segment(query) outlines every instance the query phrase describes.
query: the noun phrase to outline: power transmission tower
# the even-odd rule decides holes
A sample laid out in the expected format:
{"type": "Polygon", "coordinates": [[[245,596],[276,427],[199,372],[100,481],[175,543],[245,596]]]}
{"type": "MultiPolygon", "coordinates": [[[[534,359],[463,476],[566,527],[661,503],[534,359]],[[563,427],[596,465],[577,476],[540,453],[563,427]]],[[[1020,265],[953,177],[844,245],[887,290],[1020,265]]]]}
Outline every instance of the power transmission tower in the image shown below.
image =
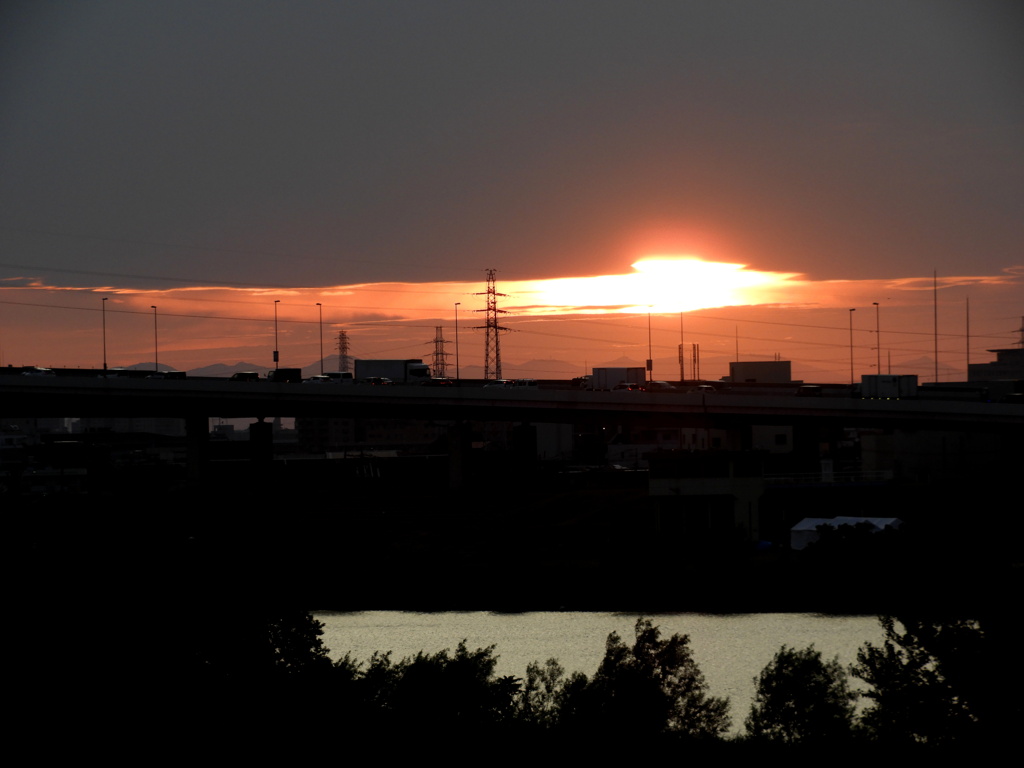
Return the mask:
{"type": "Polygon", "coordinates": [[[432,375],[435,377],[447,377],[447,358],[450,354],[445,351],[445,344],[447,340],[443,338],[443,326],[435,326],[434,351],[432,357],[432,375]]]}
{"type": "Polygon", "coordinates": [[[338,368],[339,372],[352,372],[352,360],[350,353],[349,341],[347,331],[341,330],[338,334],[337,348],[339,353],[338,364],[338,368]]]}
{"type": "Polygon", "coordinates": [[[498,310],[497,305],[497,298],[506,296],[505,294],[497,293],[495,287],[495,269],[486,269],[487,279],[487,291],[475,295],[486,295],[486,309],[474,311],[486,311],[486,324],[475,328],[486,329],[484,379],[502,379],[500,348],[500,333],[510,330],[498,324],[498,313],[507,314],[506,310],[498,310]]]}

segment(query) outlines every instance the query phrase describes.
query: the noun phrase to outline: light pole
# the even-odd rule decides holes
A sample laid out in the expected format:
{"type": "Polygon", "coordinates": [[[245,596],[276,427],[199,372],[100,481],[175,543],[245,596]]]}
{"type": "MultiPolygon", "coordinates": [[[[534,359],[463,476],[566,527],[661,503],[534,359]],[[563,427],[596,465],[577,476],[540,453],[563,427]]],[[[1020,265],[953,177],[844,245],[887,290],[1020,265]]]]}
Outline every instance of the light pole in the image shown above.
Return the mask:
{"type": "Polygon", "coordinates": [[[158,346],[157,323],[157,305],[151,305],[151,308],[155,311],[153,312],[154,330],[154,370],[155,372],[159,370],[158,363],[158,346]]]}
{"type": "Polygon", "coordinates": [[[455,312],[455,324],[456,346],[456,376],[457,382],[460,381],[459,349],[458,313],[458,308],[462,302],[457,302],[454,304],[455,312]]]}
{"type": "Polygon", "coordinates": [[[648,317],[648,359],[646,360],[647,378],[647,382],[649,385],[653,375],[653,361],[652,346],[651,323],[651,312],[649,306],[648,317]]]}
{"type": "Polygon", "coordinates": [[[273,356],[273,361],[275,364],[275,368],[279,367],[279,357],[278,334],[278,305],[281,300],[274,300],[274,319],[275,341],[273,356]]]}
{"type": "Polygon", "coordinates": [[[856,310],[854,307],[849,310],[849,337],[850,359],[850,382],[852,386],[854,382],[854,362],[853,339],[853,331],[852,320],[853,314],[856,310]]]}
{"type": "Polygon", "coordinates": [[[318,301],[316,304],[319,310],[319,330],[320,352],[320,374],[324,376],[324,366],[323,343],[323,332],[322,309],[322,304],[318,301]]]}
{"type": "Polygon", "coordinates": [[[880,314],[879,302],[872,302],[876,309],[876,373],[881,376],[880,357],[880,314]]]}
{"type": "Polygon", "coordinates": [[[102,335],[103,357],[103,370],[107,371],[107,357],[106,334],[106,324],[105,320],[106,308],[106,303],[109,297],[102,297],[102,335]]]}

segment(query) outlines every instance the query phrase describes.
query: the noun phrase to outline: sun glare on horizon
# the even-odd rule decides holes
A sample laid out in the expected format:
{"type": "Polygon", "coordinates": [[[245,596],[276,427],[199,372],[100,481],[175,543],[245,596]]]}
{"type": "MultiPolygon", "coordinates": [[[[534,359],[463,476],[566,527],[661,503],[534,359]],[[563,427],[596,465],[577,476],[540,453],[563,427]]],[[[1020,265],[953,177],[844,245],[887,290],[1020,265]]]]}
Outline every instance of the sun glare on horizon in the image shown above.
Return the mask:
{"type": "Polygon", "coordinates": [[[526,281],[516,292],[518,296],[529,299],[529,305],[521,310],[531,314],[558,312],[591,313],[634,313],[638,312],[671,313],[716,307],[766,303],[777,300],[772,294],[797,275],[793,273],[779,273],[748,270],[747,265],[706,261],[694,255],[651,255],[638,260],[631,265],[635,271],[629,274],[526,281]]]}

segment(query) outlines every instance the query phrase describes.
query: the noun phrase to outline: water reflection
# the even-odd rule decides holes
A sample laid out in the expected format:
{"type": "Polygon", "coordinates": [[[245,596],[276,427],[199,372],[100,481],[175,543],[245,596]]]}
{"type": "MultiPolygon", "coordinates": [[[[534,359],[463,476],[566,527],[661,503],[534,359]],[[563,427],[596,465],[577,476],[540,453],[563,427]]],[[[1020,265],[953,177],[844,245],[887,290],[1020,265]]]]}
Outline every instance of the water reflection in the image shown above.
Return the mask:
{"type": "MultiPolygon", "coordinates": [[[[349,653],[363,661],[375,651],[391,651],[397,659],[422,651],[433,653],[456,645],[464,639],[471,649],[494,644],[499,658],[496,674],[523,677],[528,663],[556,657],[568,672],[580,671],[592,676],[602,659],[608,634],[615,630],[631,646],[637,614],[565,612],[506,614],[479,612],[419,613],[378,611],[351,613],[316,612],[316,616],[325,626],[323,640],[335,660],[349,653]]],[[[867,640],[879,644],[884,636],[875,616],[833,616],[817,614],[753,614],[719,615],[685,613],[649,615],[664,635],[689,634],[693,655],[707,678],[711,695],[730,697],[734,730],[739,730],[753,698],[753,680],[783,644],[800,649],[812,644],[828,659],[837,655],[844,666],[854,662],[857,648],[867,640]]]]}

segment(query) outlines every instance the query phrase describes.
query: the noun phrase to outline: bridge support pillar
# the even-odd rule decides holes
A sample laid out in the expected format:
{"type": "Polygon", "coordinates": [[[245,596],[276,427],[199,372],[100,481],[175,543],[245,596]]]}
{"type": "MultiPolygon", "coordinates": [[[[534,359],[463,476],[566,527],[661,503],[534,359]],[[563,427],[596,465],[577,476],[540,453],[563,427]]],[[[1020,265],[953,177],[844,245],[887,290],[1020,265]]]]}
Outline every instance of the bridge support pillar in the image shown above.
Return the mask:
{"type": "Polygon", "coordinates": [[[204,476],[208,457],[209,441],[209,419],[205,416],[185,416],[187,476],[191,482],[199,480],[204,476]]]}
{"type": "Polygon", "coordinates": [[[471,451],[471,429],[468,423],[463,421],[456,421],[449,425],[448,430],[448,482],[450,490],[460,490],[463,486],[471,451]]]}
{"type": "Polygon", "coordinates": [[[249,427],[249,437],[250,459],[254,461],[263,461],[270,462],[273,458],[273,424],[265,421],[265,417],[260,416],[257,422],[252,423],[249,427]]]}

